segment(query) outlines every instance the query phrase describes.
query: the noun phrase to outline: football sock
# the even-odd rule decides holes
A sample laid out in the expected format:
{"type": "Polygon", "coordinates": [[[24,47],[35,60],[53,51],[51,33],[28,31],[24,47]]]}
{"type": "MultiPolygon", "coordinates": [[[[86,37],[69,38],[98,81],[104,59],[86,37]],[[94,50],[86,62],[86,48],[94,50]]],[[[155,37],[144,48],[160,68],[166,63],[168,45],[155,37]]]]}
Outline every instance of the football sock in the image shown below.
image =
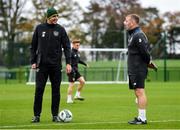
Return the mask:
{"type": "Polygon", "coordinates": [[[139,99],[135,98],[135,103],[138,104],[138,100],[139,99]]]}
{"type": "Polygon", "coordinates": [[[72,96],[70,95],[67,96],[68,100],[72,100],[72,96]]]}
{"type": "Polygon", "coordinates": [[[147,120],[146,119],[146,110],[144,109],[138,109],[138,118],[142,120],[143,121],[147,120]]]}
{"type": "Polygon", "coordinates": [[[77,91],[75,96],[80,97],[80,91],[77,91]]]}

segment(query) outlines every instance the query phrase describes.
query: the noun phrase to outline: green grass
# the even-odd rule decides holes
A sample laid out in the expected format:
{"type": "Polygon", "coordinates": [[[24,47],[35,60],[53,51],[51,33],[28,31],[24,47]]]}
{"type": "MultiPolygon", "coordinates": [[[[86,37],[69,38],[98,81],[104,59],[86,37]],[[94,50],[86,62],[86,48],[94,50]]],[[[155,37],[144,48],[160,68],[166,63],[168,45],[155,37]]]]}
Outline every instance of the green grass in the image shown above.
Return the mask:
{"type": "MultiPolygon", "coordinates": [[[[96,61],[90,62],[88,63],[90,67],[89,68],[85,68],[83,65],[79,65],[79,69],[81,73],[86,79],[86,80],[91,81],[99,80],[100,81],[114,81],[116,80],[118,65],[119,61],[117,60],[115,61],[100,61],[94,62],[96,61]]],[[[0,84],[3,83],[13,84],[16,83],[26,83],[29,77],[28,75],[29,75],[30,66],[23,66],[25,67],[15,68],[11,69],[7,71],[8,70],[5,71],[1,66],[0,71],[0,84]],[[4,75],[6,71],[10,73],[6,73],[7,75],[6,79],[3,75],[4,75]]],[[[167,66],[166,77],[167,81],[180,81],[180,60],[169,60],[168,58],[167,62],[167,66]]],[[[158,67],[158,70],[156,74],[153,70],[149,69],[149,78],[147,78],[151,81],[164,81],[164,61],[162,60],[154,60],[154,61],[158,67]]],[[[67,81],[67,75],[65,72],[65,63],[63,63],[63,70],[62,77],[63,81],[67,81]]],[[[125,69],[121,68],[122,71],[120,73],[120,80],[122,80],[124,76],[123,70],[125,69]]],[[[121,67],[123,67],[123,63],[121,61],[121,67]]]]}
{"type": "Polygon", "coordinates": [[[42,116],[41,117],[41,122],[37,124],[30,123],[33,113],[32,108],[33,104],[34,88],[33,86],[27,86],[23,84],[13,84],[5,85],[1,84],[0,89],[0,129],[54,129],[164,129],[162,128],[171,129],[180,129],[180,88],[180,82],[171,82],[167,83],[159,82],[157,83],[147,83],[146,87],[148,98],[148,107],[147,111],[148,123],[147,125],[140,125],[136,126],[127,124],[127,121],[131,119],[136,116],[137,112],[136,105],[134,101],[134,95],[133,91],[128,90],[127,84],[118,84],[90,85],[86,85],[82,94],[87,99],[84,101],[77,101],[73,104],[66,104],[66,97],[67,85],[62,85],[61,92],[61,105],[60,110],[65,109],[69,109],[73,114],[73,118],[72,122],[68,123],[53,123],[51,120],[50,108],[51,104],[51,88],[47,85],[44,95],[42,116]]]}
{"type": "MultiPolygon", "coordinates": [[[[118,60],[114,61],[96,61],[87,63],[91,66],[89,67],[102,67],[103,64],[103,67],[117,67],[119,62],[118,60]]],[[[169,59],[165,62],[167,63],[167,67],[178,67],[179,69],[180,61],[179,59],[169,59]]],[[[157,66],[161,68],[162,67],[164,67],[164,60],[162,59],[160,60],[153,60],[153,62],[155,62],[157,66]]]]}

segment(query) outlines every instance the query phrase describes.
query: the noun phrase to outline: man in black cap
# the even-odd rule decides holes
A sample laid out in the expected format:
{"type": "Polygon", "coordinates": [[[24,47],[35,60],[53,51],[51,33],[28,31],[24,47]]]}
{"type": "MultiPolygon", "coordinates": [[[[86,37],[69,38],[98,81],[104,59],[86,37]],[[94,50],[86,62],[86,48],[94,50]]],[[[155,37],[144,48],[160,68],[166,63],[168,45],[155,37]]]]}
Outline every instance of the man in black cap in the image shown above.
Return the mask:
{"type": "Polygon", "coordinates": [[[62,65],[61,61],[62,57],[62,47],[64,50],[64,52],[66,60],[66,72],[69,73],[71,72],[71,47],[69,39],[65,30],[61,25],[57,24],[58,19],[58,15],[57,11],[53,8],[49,8],[47,11],[47,22],[39,25],[37,26],[33,35],[31,46],[31,67],[32,69],[36,69],[36,84],[34,102],[34,116],[31,123],[35,123],[40,122],[40,116],[42,109],[42,105],[43,95],[45,87],[48,77],[49,77],[51,83],[52,93],[52,103],[51,107],[52,119],[53,122],[60,122],[60,118],[58,117],[60,100],[60,93],[61,75],[61,71],[62,65]]]}

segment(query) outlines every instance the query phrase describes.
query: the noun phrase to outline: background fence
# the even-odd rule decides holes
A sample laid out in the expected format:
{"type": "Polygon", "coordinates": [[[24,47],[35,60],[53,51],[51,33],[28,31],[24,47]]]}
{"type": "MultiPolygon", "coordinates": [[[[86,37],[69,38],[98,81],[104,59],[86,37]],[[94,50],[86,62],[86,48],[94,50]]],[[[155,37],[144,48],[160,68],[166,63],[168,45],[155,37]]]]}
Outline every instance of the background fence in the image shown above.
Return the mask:
{"type": "MultiPolygon", "coordinates": [[[[80,73],[84,76],[87,81],[116,81],[117,69],[117,67],[91,67],[89,68],[82,68],[80,69],[80,73]]],[[[22,69],[16,70],[12,70],[0,71],[0,83],[25,83],[28,81],[29,73],[29,68],[21,70],[22,69]]],[[[168,67],[166,71],[166,77],[167,81],[180,81],[180,67],[168,67]]],[[[149,70],[147,81],[164,81],[164,69],[163,67],[159,67],[157,72],[152,71],[154,70],[149,70]]],[[[68,81],[66,73],[63,70],[62,75],[62,81],[68,81]]],[[[120,78],[123,78],[124,74],[123,69],[121,69],[120,76],[120,78]]]]}

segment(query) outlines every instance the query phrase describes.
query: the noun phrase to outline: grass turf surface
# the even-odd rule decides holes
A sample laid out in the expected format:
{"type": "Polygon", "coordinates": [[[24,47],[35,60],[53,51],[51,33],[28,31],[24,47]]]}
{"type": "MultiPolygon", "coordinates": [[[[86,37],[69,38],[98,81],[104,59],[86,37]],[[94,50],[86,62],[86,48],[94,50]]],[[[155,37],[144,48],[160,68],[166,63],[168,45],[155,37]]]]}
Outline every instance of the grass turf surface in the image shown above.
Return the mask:
{"type": "Polygon", "coordinates": [[[0,129],[66,129],[180,129],[180,93],[180,82],[170,82],[166,83],[160,82],[154,82],[150,83],[146,83],[146,89],[148,100],[147,114],[148,120],[148,125],[131,125],[127,124],[127,121],[133,119],[137,115],[137,111],[136,106],[134,99],[135,99],[133,91],[128,90],[128,84],[122,84],[86,85],[83,91],[82,96],[86,97],[85,101],[77,101],[73,104],[66,104],[66,97],[67,85],[61,85],[61,105],[60,110],[65,109],[69,109],[73,114],[73,118],[72,122],[68,123],[53,123],[51,117],[51,90],[50,86],[46,86],[46,89],[44,94],[42,111],[41,122],[37,124],[30,123],[33,113],[32,108],[33,104],[34,92],[34,86],[27,86],[23,84],[0,84],[0,129]]]}

